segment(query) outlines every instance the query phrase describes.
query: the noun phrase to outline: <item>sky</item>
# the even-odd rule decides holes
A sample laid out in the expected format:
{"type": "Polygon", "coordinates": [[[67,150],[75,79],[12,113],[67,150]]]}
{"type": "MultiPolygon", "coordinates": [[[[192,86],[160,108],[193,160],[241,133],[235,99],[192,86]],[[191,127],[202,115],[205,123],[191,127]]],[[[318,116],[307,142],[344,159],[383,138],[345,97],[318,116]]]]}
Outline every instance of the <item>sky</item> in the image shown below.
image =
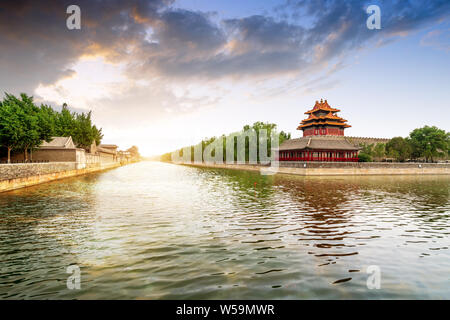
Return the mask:
{"type": "Polygon", "coordinates": [[[64,102],[74,111],[81,112],[92,110],[94,122],[104,131],[103,143],[115,143],[122,149],[137,145],[144,156],[157,155],[196,143],[205,138],[238,131],[245,125],[260,121],[275,123],[280,129],[300,138],[301,132],[295,129],[316,100],[326,99],[331,106],[341,110],[340,115],[353,127],[346,129],[346,136],[381,137],[406,136],[415,128],[431,124],[450,132],[450,2],[446,0],[425,1],[381,0],[348,1],[330,0],[132,0],[35,1],[25,0],[2,1],[0,5],[0,91],[16,94],[24,92],[34,96],[36,102],[49,104],[59,110],[64,102]],[[81,12],[81,30],[69,30],[66,25],[68,5],[79,5],[81,12]],[[381,29],[368,29],[366,7],[377,4],[381,11],[381,29]]]}

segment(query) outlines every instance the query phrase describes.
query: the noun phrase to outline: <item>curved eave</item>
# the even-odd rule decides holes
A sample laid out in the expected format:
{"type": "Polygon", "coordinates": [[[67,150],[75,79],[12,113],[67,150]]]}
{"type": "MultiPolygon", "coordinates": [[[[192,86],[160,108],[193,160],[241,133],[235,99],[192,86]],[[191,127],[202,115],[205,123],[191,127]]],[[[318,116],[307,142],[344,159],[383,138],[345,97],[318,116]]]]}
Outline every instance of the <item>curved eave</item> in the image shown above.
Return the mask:
{"type": "Polygon", "coordinates": [[[302,124],[304,124],[308,122],[319,120],[335,120],[341,122],[346,122],[348,121],[344,119],[339,117],[331,117],[327,115],[327,116],[316,117],[312,118],[308,118],[301,121],[302,124]]]}
{"type": "Polygon", "coordinates": [[[327,122],[319,123],[315,122],[313,123],[309,123],[301,125],[296,129],[299,130],[307,127],[314,126],[329,125],[342,127],[347,128],[351,127],[350,125],[343,123],[331,122],[327,122]]]}
{"type": "Polygon", "coordinates": [[[339,112],[342,110],[331,108],[319,108],[317,109],[313,109],[306,112],[304,113],[307,114],[308,114],[320,111],[333,112],[339,112]]]}

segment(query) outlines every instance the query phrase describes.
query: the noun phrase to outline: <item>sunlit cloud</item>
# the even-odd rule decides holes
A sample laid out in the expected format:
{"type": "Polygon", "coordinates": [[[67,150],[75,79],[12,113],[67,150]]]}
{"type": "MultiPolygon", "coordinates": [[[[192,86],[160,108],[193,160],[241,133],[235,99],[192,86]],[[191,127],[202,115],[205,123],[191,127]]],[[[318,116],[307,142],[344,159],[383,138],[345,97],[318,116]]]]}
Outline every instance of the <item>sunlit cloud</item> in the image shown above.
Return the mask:
{"type": "Polygon", "coordinates": [[[36,88],[35,93],[39,98],[54,102],[60,105],[67,103],[80,109],[91,110],[90,102],[117,94],[121,94],[120,89],[128,80],[123,74],[124,65],[117,65],[106,63],[103,57],[91,58],[83,57],[70,69],[74,72],[70,76],[64,77],[52,84],[47,85],[41,84],[36,88]]]}

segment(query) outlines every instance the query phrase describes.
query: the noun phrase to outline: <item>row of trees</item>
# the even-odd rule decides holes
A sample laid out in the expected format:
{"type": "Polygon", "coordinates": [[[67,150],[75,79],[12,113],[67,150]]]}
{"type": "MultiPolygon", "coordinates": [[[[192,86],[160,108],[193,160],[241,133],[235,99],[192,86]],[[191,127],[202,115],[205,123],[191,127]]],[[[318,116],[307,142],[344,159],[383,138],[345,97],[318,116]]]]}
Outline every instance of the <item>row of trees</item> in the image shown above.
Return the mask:
{"type": "MultiPolygon", "coordinates": [[[[450,148],[450,133],[436,127],[425,126],[425,127],[413,130],[407,138],[397,137],[393,138],[387,143],[369,144],[361,145],[362,149],[358,156],[361,162],[381,161],[387,158],[391,158],[401,162],[408,160],[417,160],[422,159],[428,162],[433,162],[440,157],[448,157],[450,148]]],[[[234,138],[234,160],[237,160],[237,136],[238,136],[249,130],[255,130],[258,142],[260,139],[259,131],[264,128],[267,132],[268,157],[270,156],[271,144],[271,133],[276,131],[277,127],[276,124],[257,122],[252,125],[246,125],[241,132],[221,136],[223,139],[223,157],[225,162],[227,139],[234,138]]],[[[217,139],[216,136],[208,139],[203,139],[200,143],[202,147],[202,151],[217,139]]],[[[291,134],[281,131],[279,135],[280,145],[283,141],[291,138],[291,134]]],[[[249,142],[246,138],[245,147],[245,158],[247,162],[249,158],[249,142]]],[[[161,156],[161,161],[171,161],[171,153],[167,153],[161,156]]],[[[191,146],[191,161],[194,161],[194,146],[191,146]]],[[[181,156],[183,156],[183,149],[179,150],[181,156]]],[[[257,155],[259,160],[259,149],[257,155]]]]}
{"type": "Polygon", "coordinates": [[[92,124],[91,111],[87,113],[81,113],[71,112],[65,103],[60,112],[47,105],[43,104],[37,106],[34,102],[32,97],[22,93],[19,98],[10,94],[6,94],[4,99],[0,103],[0,146],[6,148],[9,162],[11,151],[18,151],[24,153],[24,160],[28,162],[28,152],[39,147],[43,141],[49,142],[53,136],[71,136],[76,147],[88,149],[94,140],[99,145],[103,137],[102,130],[92,124]]]}
{"type": "Polygon", "coordinates": [[[423,159],[427,162],[434,162],[437,157],[448,157],[450,146],[450,133],[436,127],[425,126],[425,127],[416,129],[411,132],[409,136],[405,138],[401,137],[393,137],[388,143],[384,144],[383,143],[366,145],[362,145],[362,149],[359,155],[359,159],[364,162],[379,161],[386,158],[392,158],[398,161],[403,162],[407,160],[414,160],[423,159]]]}
{"type": "MultiPolygon", "coordinates": [[[[226,161],[226,146],[229,139],[234,139],[234,160],[237,161],[238,157],[237,152],[238,154],[237,142],[239,136],[244,136],[246,132],[253,130],[256,135],[256,141],[258,142],[262,139],[266,139],[267,148],[268,152],[267,156],[271,157],[271,138],[273,133],[277,132],[277,125],[272,123],[256,122],[252,125],[245,125],[241,131],[226,135],[221,136],[223,143],[223,160],[226,161]],[[266,136],[260,135],[261,130],[266,130],[266,136]]],[[[202,147],[202,156],[204,150],[210,145],[216,141],[218,141],[216,137],[202,139],[200,143],[202,147]]],[[[282,131],[279,134],[279,144],[286,140],[291,138],[290,133],[286,133],[282,131]]],[[[245,160],[248,161],[250,156],[249,155],[249,140],[248,137],[245,141],[245,160]]],[[[159,158],[163,161],[171,161],[171,153],[166,153],[159,158]]],[[[191,161],[194,161],[194,146],[190,146],[191,150],[191,161]]],[[[260,162],[259,153],[259,143],[257,143],[257,161],[260,162]]],[[[178,150],[180,156],[183,156],[183,149],[178,150]]],[[[214,157],[214,151],[213,154],[214,157]]]]}

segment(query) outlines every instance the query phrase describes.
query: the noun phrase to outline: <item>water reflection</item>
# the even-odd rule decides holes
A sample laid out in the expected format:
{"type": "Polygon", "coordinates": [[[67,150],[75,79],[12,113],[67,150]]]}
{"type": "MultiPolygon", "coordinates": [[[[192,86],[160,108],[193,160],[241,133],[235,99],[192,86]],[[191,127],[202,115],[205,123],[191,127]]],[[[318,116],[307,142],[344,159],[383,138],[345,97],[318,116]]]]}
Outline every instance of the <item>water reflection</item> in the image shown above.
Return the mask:
{"type": "Polygon", "coordinates": [[[253,172],[204,169],[157,163],[140,163],[102,173],[64,180],[0,195],[0,298],[150,298],[154,299],[229,298],[450,298],[448,275],[450,264],[448,245],[449,224],[449,178],[440,176],[352,177],[301,177],[284,175],[263,176],[253,172]],[[82,271],[82,288],[78,291],[68,290],[65,285],[67,265],[78,264],[82,271]],[[382,290],[367,290],[365,269],[370,265],[380,265],[383,277],[382,290]]]}

